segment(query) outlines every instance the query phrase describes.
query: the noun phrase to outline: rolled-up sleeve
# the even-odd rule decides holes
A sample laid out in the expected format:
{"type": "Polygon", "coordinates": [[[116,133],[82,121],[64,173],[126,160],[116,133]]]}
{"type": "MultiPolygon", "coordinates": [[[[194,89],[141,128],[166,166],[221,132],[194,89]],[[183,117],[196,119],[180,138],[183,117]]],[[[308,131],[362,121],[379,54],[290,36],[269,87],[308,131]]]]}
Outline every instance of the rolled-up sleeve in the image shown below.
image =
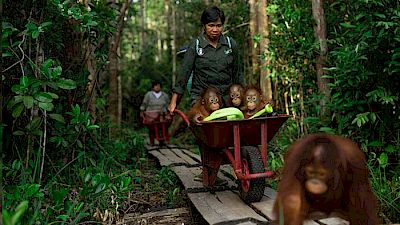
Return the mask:
{"type": "Polygon", "coordinates": [[[149,93],[146,93],[144,97],[143,101],[140,107],[141,112],[142,111],[145,111],[147,109],[148,105],[150,99],[148,98],[150,98],[149,93]]]}
{"type": "Polygon", "coordinates": [[[187,52],[185,53],[181,68],[179,71],[178,77],[176,85],[172,88],[172,92],[175,93],[182,95],[183,94],[185,90],[192,71],[194,68],[195,59],[196,55],[195,46],[195,41],[191,41],[191,43],[188,48],[187,52]]]}

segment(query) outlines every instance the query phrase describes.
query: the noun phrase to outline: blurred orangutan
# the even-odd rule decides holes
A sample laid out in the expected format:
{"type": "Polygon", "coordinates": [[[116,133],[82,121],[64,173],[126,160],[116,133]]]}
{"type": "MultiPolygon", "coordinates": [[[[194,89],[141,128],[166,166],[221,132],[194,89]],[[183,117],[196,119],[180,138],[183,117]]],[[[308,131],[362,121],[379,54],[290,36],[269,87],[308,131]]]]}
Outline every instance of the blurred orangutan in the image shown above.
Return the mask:
{"type": "Polygon", "coordinates": [[[278,186],[277,195],[273,210],[276,224],[295,225],[301,225],[305,219],[319,219],[330,216],[342,217],[350,222],[350,225],[375,225],[380,224],[377,215],[377,200],[371,187],[368,178],[368,171],[364,154],[355,143],[348,139],[337,136],[325,134],[316,134],[308,136],[292,145],[285,156],[285,162],[283,170],[282,178],[278,186]],[[283,221],[279,221],[280,216],[283,216],[283,221]],[[320,218],[314,218],[317,214],[320,218]]]}
{"type": "Polygon", "coordinates": [[[192,122],[199,124],[204,118],[208,116],[213,112],[221,108],[222,106],[222,100],[221,96],[219,92],[216,88],[210,87],[209,87],[200,95],[200,99],[196,101],[192,108],[191,108],[187,114],[188,119],[192,122]]]}
{"type": "Polygon", "coordinates": [[[244,105],[242,108],[243,113],[245,118],[249,118],[250,117],[260,110],[265,106],[265,103],[261,94],[261,93],[260,89],[254,86],[247,86],[244,92],[244,105]]]}
{"type": "Polygon", "coordinates": [[[244,89],[243,88],[240,84],[234,84],[229,87],[229,93],[228,106],[239,108],[243,106],[244,89]]]}

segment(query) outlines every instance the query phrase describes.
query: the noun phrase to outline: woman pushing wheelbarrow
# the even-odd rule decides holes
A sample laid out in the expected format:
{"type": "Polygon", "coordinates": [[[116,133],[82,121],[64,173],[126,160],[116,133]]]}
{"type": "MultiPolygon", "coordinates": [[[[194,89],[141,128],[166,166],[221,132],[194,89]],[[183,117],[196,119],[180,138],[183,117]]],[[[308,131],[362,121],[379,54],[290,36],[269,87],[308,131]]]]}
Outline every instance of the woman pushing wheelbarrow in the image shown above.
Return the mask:
{"type": "MultiPolygon", "coordinates": [[[[191,124],[184,113],[175,109],[186,88],[189,80],[191,80],[190,98],[193,106],[203,91],[214,86],[222,96],[221,103],[228,102],[229,96],[229,88],[235,84],[243,85],[244,81],[238,46],[234,39],[222,34],[225,16],[222,10],[214,6],[203,11],[201,18],[203,33],[191,41],[184,56],[180,73],[180,78],[172,90],[172,95],[168,110],[172,116],[175,111],[183,118],[190,127],[199,145],[203,167],[202,180],[205,187],[214,187],[220,165],[228,162],[232,164],[236,175],[241,182],[241,196],[246,202],[259,201],[262,196],[265,185],[264,178],[273,174],[266,169],[266,151],[267,143],[273,136],[287,117],[279,116],[272,118],[267,118],[228,120],[221,120],[213,122],[202,121],[191,124]],[[261,144],[261,152],[257,147],[261,144]]],[[[227,115],[230,119],[236,116],[227,115]]]]}

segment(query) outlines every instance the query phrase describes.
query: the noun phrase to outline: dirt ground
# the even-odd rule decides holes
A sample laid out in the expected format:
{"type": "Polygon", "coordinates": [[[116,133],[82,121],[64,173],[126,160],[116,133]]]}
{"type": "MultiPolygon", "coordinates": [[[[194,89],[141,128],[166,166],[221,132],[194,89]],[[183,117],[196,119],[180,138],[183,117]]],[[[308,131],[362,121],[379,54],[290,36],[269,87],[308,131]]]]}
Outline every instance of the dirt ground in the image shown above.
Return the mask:
{"type": "Polygon", "coordinates": [[[116,224],[141,225],[165,224],[176,225],[206,225],[208,224],[197,210],[192,204],[184,191],[184,188],[177,178],[176,183],[180,190],[172,204],[168,199],[171,192],[171,190],[166,189],[158,190],[154,187],[155,183],[155,178],[161,169],[156,160],[150,158],[148,162],[148,168],[143,169],[141,177],[143,179],[142,184],[142,190],[130,194],[129,199],[125,202],[126,206],[123,215],[116,222],[116,224]]]}

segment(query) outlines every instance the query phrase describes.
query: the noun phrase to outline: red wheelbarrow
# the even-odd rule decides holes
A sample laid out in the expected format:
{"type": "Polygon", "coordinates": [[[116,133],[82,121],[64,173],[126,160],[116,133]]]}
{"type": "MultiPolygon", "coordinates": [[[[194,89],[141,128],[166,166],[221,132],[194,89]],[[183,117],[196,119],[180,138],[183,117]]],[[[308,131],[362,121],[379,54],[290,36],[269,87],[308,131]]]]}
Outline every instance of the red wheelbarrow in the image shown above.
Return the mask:
{"type": "Polygon", "coordinates": [[[267,143],[272,139],[279,129],[288,118],[288,115],[282,115],[262,117],[252,119],[230,120],[220,120],[205,122],[203,121],[201,125],[190,126],[190,122],[184,113],[179,110],[175,110],[189,126],[197,141],[201,150],[201,154],[203,169],[203,185],[207,187],[213,187],[221,164],[231,164],[236,176],[240,181],[239,192],[242,199],[247,203],[260,201],[263,195],[266,184],[265,178],[273,176],[273,172],[268,170],[267,163],[267,143]]]}
{"type": "Polygon", "coordinates": [[[161,145],[165,142],[169,144],[170,140],[170,135],[169,137],[168,129],[171,124],[171,119],[172,118],[164,116],[167,115],[161,111],[147,111],[143,112],[143,124],[147,126],[149,133],[150,145],[154,145],[154,140],[156,139],[159,143],[161,145]]]}

